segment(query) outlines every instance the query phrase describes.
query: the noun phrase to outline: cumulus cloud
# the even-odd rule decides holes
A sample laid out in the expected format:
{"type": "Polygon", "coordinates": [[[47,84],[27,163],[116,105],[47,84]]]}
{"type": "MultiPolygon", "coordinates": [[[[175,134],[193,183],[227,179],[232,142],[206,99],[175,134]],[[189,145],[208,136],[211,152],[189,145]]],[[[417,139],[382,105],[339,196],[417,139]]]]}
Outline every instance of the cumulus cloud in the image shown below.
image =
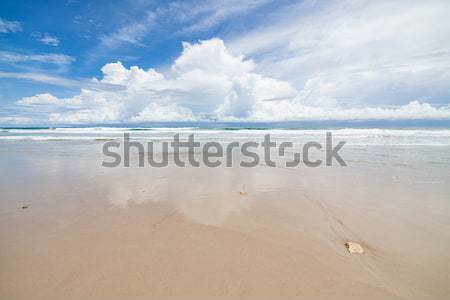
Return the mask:
{"type": "Polygon", "coordinates": [[[174,104],[165,105],[160,105],[156,103],[151,103],[143,109],[138,115],[131,118],[130,120],[134,122],[168,121],[180,120],[189,121],[195,121],[196,119],[191,110],[174,104]]]}
{"type": "Polygon", "coordinates": [[[388,108],[376,107],[350,108],[308,106],[292,101],[281,101],[277,103],[265,103],[258,108],[251,117],[251,121],[285,121],[308,120],[403,120],[426,119],[450,119],[450,106],[439,107],[435,107],[427,103],[420,102],[416,100],[407,104],[395,107],[388,108]]]}
{"type": "Polygon", "coordinates": [[[182,53],[174,62],[169,71],[163,74],[153,69],[145,70],[136,66],[127,68],[120,62],[106,64],[101,70],[103,74],[102,78],[92,80],[98,87],[94,89],[86,86],[74,97],[62,98],[46,93],[20,99],[16,104],[22,107],[31,107],[45,115],[48,122],[66,124],[134,122],[219,120],[228,121],[274,121],[319,120],[382,119],[450,119],[450,107],[436,107],[424,102],[413,101],[408,104],[388,108],[378,107],[344,107],[326,98],[311,103],[305,100],[312,95],[320,95],[320,90],[334,89],[333,85],[327,86],[327,81],[312,82],[303,89],[297,91],[289,82],[258,74],[255,62],[229,50],[222,40],[215,38],[192,44],[184,43],[182,53]],[[110,86],[121,87],[111,90],[110,86]]]}
{"type": "Polygon", "coordinates": [[[117,84],[127,86],[140,86],[145,85],[149,83],[163,80],[164,76],[152,69],[145,71],[136,66],[133,66],[129,69],[125,68],[121,62],[115,63],[109,63],[103,66],[101,70],[103,74],[103,78],[100,82],[112,84],[117,84]]]}
{"type": "Polygon", "coordinates": [[[34,96],[29,97],[25,97],[18,101],[17,100],[17,104],[26,106],[43,105],[47,105],[64,106],[74,104],[79,104],[81,103],[79,99],[77,97],[65,99],[60,99],[48,93],[43,93],[45,94],[38,94],[34,96]]]}

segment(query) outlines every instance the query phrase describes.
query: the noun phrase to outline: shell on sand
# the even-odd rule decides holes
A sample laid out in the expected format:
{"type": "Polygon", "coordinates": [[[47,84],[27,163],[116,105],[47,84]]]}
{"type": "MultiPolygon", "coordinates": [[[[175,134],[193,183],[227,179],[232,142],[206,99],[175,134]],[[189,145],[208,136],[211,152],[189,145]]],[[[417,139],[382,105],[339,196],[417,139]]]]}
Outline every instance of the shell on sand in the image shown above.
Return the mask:
{"type": "Polygon", "coordinates": [[[353,254],[362,254],[364,251],[361,245],[355,242],[349,242],[351,241],[347,242],[346,241],[345,245],[348,251],[353,254]]]}

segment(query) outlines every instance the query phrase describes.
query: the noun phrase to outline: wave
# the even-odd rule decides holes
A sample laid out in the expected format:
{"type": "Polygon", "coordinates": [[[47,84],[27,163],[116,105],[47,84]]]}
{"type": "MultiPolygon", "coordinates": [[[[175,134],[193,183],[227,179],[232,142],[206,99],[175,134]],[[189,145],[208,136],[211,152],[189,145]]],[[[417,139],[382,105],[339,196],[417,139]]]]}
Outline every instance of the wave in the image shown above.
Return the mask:
{"type": "Polygon", "coordinates": [[[83,141],[102,141],[115,140],[118,138],[110,137],[102,137],[94,136],[96,137],[84,136],[32,136],[23,135],[19,136],[0,136],[0,140],[23,141],[29,140],[32,141],[74,141],[78,140],[83,141]]]}
{"type": "Polygon", "coordinates": [[[164,140],[173,138],[174,134],[179,133],[182,139],[191,134],[195,134],[198,140],[229,140],[233,139],[242,140],[261,137],[269,132],[273,137],[281,140],[285,139],[294,141],[321,140],[325,137],[325,132],[332,132],[333,138],[343,140],[352,145],[450,145],[450,129],[394,129],[374,128],[366,129],[352,128],[330,129],[272,129],[264,127],[253,128],[245,127],[204,128],[194,127],[150,127],[146,128],[108,127],[71,127],[41,128],[0,128],[0,140],[109,140],[122,138],[124,133],[129,133],[132,139],[155,140],[155,139],[164,140]]]}

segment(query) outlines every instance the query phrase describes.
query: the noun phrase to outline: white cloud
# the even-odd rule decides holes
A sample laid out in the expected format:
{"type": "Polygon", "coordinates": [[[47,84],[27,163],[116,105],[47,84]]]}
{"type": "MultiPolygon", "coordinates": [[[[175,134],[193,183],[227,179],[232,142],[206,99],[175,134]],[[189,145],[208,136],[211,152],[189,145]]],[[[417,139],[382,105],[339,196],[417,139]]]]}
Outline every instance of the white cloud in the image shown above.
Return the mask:
{"type": "MultiPolygon", "coordinates": [[[[145,46],[144,42],[145,38],[161,28],[171,31],[173,35],[185,35],[204,31],[212,28],[227,20],[242,16],[260,7],[269,2],[269,0],[240,0],[218,1],[204,1],[176,1],[170,2],[165,6],[161,6],[156,9],[148,9],[148,2],[142,2],[142,11],[144,11],[144,16],[137,20],[134,19],[130,22],[126,23],[110,33],[101,36],[98,51],[102,51],[128,44],[140,46],[145,46]]],[[[167,32],[162,33],[167,35],[167,32]]]]}
{"type": "Polygon", "coordinates": [[[172,4],[168,13],[170,15],[174,15],[177,20],[184,25],[182,29],[178,32],[183,34],[203,31],[211,28],[229,19],[232,19],[249,13],[252,11],[261,7],[269,2],[268,0],[230,0],[228,1],[201,1],[194,4],[188,2],[174,3],[172,4]]]}
{"type": "Polygon", "coordinates": [[[386,108],[373,106],[369,107],[353,107],[343,106],[326,96],[331,95],[337,89],[333,83],[328,84],[326,80],[311,80],[302,91],[295,89],[289,82],[262,75],[256,72],[258,66],[251,60],[233,53],[226,48],[222,40],[216,38],[193,44],[184,43],[182,53],[174,62],[169,72],[164,75],[153,69],[144,70],[136,66],[127,68],[120,62],[106,64],[102,69],[103,77],[92,81],[97,87],[94,89],[86,85],[77,96],[66,98],[58,98],[48,93],[24,98],[18,101],[17,105],[24,107],[33,107],[35,111],[47,115],[47,121],[55,123],[106,123],[129,122],[215,120],[244,121],[335,120],[370,119],[450,119],[450,106],[436,107],[424,102],[414,101],[404,105],[386,108]],[[306,101],[312,95],[317,95],[317,101],[306,101]],[[109,89],[109,85],[121,86],[120,90],[109,89]]]}
{"type": "Polygon", "coordinates": [[[60,42],[58,38],[47,33],[43,33],[38,31],[35,31],[31,33],[31,36],[42,43],[48,45],[55,47],[59,46],[60,42]]]}
{"type": "Polygon", "coordinates": [[[81,104],[81,103],[80,99],[76,97],[65,99],[60,99],[48,93],[44,93],[42,94],[38,94],[34,96],[29,97],[25,97],[18,101],[17,100],[17,104],[22,105],[28,106],[39,105],[49,105],[62,106],[77,105],[81,104]]]}
{"type": "Polygon", "coordinates": [[[118,113],[116,108],[112,106],[103,106],[93,109],[81,109],[73,112],[65,113],[61,113],[57,112],[55,113],[51,113],[49,117],[49,122],[53,123],[64,124],[78,124],[101,123],[109,123],[118,121],[118,113]]]}
{"type": "Polygon", "coordinates": [[[327,107],[309,106],[293,101],[281,101],[276,103],[268,102],[261,105],[252,115],[248,120],[255,121],[285,121],[308,120],[403,120],[426,119],[450,119],[450,105],[438,108],[426,103],[422,103],[416,100],[404,105],[390,108],[371,107],[355,108],[327,107]]]}
{"type": "Polygon", "coordinates": [[[30,73],[10,72],[6,72],[0,71],[0,78],[6,78],[21,79],[30,80],[38,82],[67,87],[78,87],[81,83],[78,81],[57,76],[50,75],[41,73],[30,73]]]}
{"type": "Polygon", "coordinates": [[[22,30],[22,27],[20,22],[16,21],[10,21],[0,18],[0,33],[17,32],[22,30]]]}
{"type": "Polygon", "coordinates": [[[47,34],[46,34],[39,38],[39,42],[40,41],[45,44],[48,45],[56,47],[59,46],[60,42],[58,38],[53,36],[51,36],[47,34]]]}
{"type": "Polygon", "coordinates": [[[438,97],[448,97],[448,82],[450,82],[450,38],[450,2],[437,0],[427,1],[345,1],[307,1],[296,3],[267,14],[263,22],[251,30],[238,33],[226,42],[231,48],[255,59],[258,72],[291,82],[297,89],[301,90],[304,103],[312,104],[326,102],[334,102],[340,105],[361,105],[406,104],[413,98],[431,98],[440,103],[449,99],[438,99],[438,97]]]}
{"type": "Polygon", "coordinates": [[[23,54],[14,52],[4,51],[0,51],[0,61],[10,63],[34,62],[37,62],[47,64],[52,64],[61,66],[69,64],[75,60],[73,57],[67,55],[50,53],[51,54],[23,54]]]}
{"type": "Polygon", "coordinates": [[[178,120],[189,121],[195,121],[196,119],[191,110],[174,104],[170,104],[165,106],[160,105],[156,103],[151,103],[141,111],[138,115],[131,118],[130,121],[137,122],[165,121],[174,121],[178,120]]]}
{"type": "Polygon", "coordinates": [[[4,117],[0,116],[0,124],[33,124],[31,123],[35,122],[35,118],[28,117],[14,116],[10,116],[4,117]]]}
{"type": "Polygon", "coordinates": [[[100,47],[102,51],[104,47],[109,48],[113,47],[114,48],[126,43],[143,46],[142,39],[151,29],[155,24],[155,14],[151,12],[146,14],[144,19],[138,22],[134,22],[123,26],[111,33],[100,37],[100,47]]]}
{"type": "Polygon", "coordinates": [[[231,77],[237,76],[241,76],[250,72],[254,69],[254,63],[250,60],[244,60],[243,55],[236,56],[231,54],[226,48],[222,40],[218,39],[212,39],[207,41],[203,41],[197,44],[183,43],[183,51],[180,57],[176,59],[172,69],[180,74],[188,73],[194,70],[200,70],[205,73],[214,75],[219,74],[224,74],[231,77]]]}
{"type": "Polygon", "coordinates": [[[136,66],[133,66],[127,69],[123,66],[121,62],[115,63],[109,63],[103,66],[101,70],[104,75],[102,82],[111,84],[130,85],[140,85],[158,81],[163,80],[164,76],[152,69],[145,71],[136,66]]]}

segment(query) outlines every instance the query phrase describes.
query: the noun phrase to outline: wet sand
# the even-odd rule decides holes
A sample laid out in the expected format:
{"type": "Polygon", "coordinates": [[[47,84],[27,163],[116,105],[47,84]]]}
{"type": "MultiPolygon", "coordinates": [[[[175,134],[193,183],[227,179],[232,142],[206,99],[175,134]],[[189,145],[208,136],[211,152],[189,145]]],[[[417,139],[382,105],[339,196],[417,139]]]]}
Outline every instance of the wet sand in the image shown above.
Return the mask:
{"type": "Polygon", "coordinates": [[[448,299],[450,295],[450,196],[448,165],[413,162],[406,159],[404,163],[391,164],[381,160],[371,164],[360,158],[373,156],[375,152],[353,152],[347,168],[270,168],[263,165],[255,168],[154,168],[107,169],[100,167],[99,145],[95,143],[72,147],[70,154],[61,142],[20,151],[13,144],[2,145],[0,201],[0,299],[448,299]],[[364,249],[364,254],[350,254],[344,245],[347,241],[358,242],[364,249]]]}

